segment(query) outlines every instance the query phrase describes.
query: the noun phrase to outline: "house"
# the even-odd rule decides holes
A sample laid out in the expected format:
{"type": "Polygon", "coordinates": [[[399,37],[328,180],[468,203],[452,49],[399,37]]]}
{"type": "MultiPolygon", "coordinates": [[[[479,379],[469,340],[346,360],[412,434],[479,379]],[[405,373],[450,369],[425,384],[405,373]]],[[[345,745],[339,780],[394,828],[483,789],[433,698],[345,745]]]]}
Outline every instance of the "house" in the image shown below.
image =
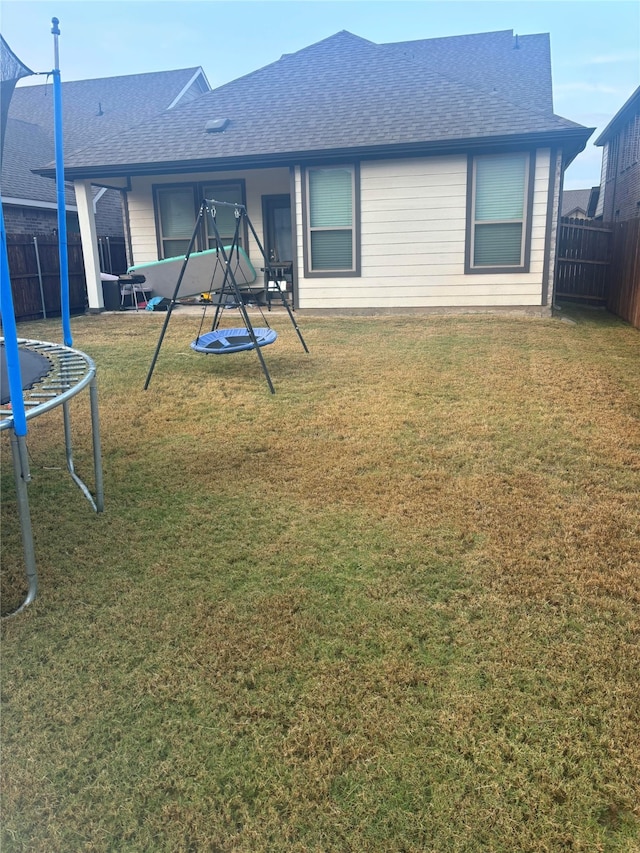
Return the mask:
{"type": "Polygon", "coordinates": [[[599,194],[599,187],[594,187],[589,189],[563,190],[561,202],[561,216],[566,218],[581,219],[594,218],[599,194]]]}
{"type": "MultiPolygon", "coordinates": [[[[380,45],[343,31],[119,133],[103,137],[66,157],[65,172],[76,187],[91,310],[101,310],[102,303],[91,201],[92,186],[119,186],[125,198],[133,264],[185,254],[202,198],[243,203],[266,252],[291,263],[294,306],[308,311],[391,311],[460,308],[471,309],[524,308],[545,314],[552,306],[556,234],[564,169],[584,147],[593,130],[553,114],[548,35],[517,35],[507,31],[380,45]]],[[[241,243],[258,268],[261,260],[252,232],[241,234],[241,243]]],[[[206,249],[211,239],[205,228],[197,234],[196,249],[206,249]]],[[[232,222],[222,214],[217,224],[224,237],[232,222]]],[[[53,175],[50,164],[39,173],[53,175]]]]}
{"type": "Polygon", "coordinates": [[[622,221],[640,217],[640,88],[639,86],[595,141],[595,145],[603,148],[603,153],[600,197],[596,214],[606,222],[622,221]]]}
{"type": "MultiPolygon", "coordinates": [[[[97,140],[121,131],[162,111],[190,100],[211,89],[201,68],[189,68],[178,70],[62,83],[63,119],[63,132],[65,152],[90,146],[97,140]]],[[[17,87],[14,91],[9,110],[2,164],[2,198],[6,229],[13,234],[50,233],[57,229],[57,199],[55,182],[31,171],[54,158],[54,124],[52,88],[50,84],[17,87]]],[[[105,236],[122,236],[124,227],[120,192],[97,186],[93,194],[93,202],[99,233],[105,236]]],[[[79,227],[74,188],[69,184],[66,194],[67,228],[78,233],[79,227]]]]}

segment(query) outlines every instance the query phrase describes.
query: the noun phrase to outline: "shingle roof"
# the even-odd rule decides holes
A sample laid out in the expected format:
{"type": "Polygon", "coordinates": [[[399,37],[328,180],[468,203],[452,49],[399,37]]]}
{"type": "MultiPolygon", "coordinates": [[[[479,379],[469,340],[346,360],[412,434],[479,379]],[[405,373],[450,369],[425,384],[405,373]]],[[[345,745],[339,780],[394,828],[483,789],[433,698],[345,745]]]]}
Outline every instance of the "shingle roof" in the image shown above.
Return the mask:
{"type": "MultiPolygon", "coordinates": [[[[514,59],[513,39],[500,34],[439,40],[440,59],[425,58],[430,42],[414,43],[409,56],[397,45],[377,45],[344,31],[205,94],[195,102],[160,115],[132,129],[98,141],[68,158],[66,166],[79,172],[102,166],[115,175],[118,168],[135,173],[136,166],[163,168],[180,163],[183,168],[253,160],[275,156],[314,155],[358,149],[362,151],[439,144],[443,146],[470,139],[517,138],[531,134],[556,134],[574,131],[580,138],[579,151],[590,134],[582,126],[552,114],[549,98],[548,69],[544,66],[535,109],[522,100],[527,80],[533,73],[532,62],[514,59]],[[474,44],[477,64],[484,49],[485,64],[498,64],[508,50],[503,73],[515,76],[514,68],[520,67],[518,86],[492,86],[498,75],[497,68],[483,78],[484,87],[472,86],[468,80],[457,80],[449,72],[468,55],[470,42],[474,44]],[[206,120],[227,117],[231,122],[224,134],[205,133],[206,120]],[[445,75],[433,68],[443,63],[445,75]]],[[[532,51],[521,56],[545,53],[536,37],[532,37],[532,51]]]]}
{"type": "MultiPolygon", "coordinates": [[[[184,87],[201,69],[194,67],[178,70],[63,82],[62,91],[65,150],[70,151],[144,121],[167,109],[174,99],[184,87]]],[[[9,115],[13,118],[37,124],[53,138],[53,92],[50,84],[17,87],[12,98],[9,115]]]]}
{"type": "Polygon", "coordinates": [[[576,210],[580,210],[587,214],[592,190],[589,187],[588,189],[566,190],[562,192],[561,207],[561,216],[567,216],[576,210]]]}
{"type": "MultiPolygon", "coordinates": [[[[172,102],[198,74],[206,81],[199,66],[177,70],[62,83],[63,119],[63,133],[65,154],[143,121],[168,108],[172,102]]],[[[30,171],[54,159],[54,129],[52,84],[16,87],[11,101],[2,164],[2,190],[4,198],[17,198],[43,202],[56,202],[55,184],[49,179],[34,174],[30,171]]],[[[72,192],[68,203],[76,203],[72,192]]]]}
{"type": "MultiPolygon", "coordinates": [[[[33,173],[25,164],[25,152],[29,152],[32,164],[51,160],[54,156],[54,145],[51,139],[39,126],[23,121],[10,118],[8,122],[2,162],[2,192],[3,200],[14,199],[25,199],[52,204],[57,204],[56,184],[52,180],[33,173]]],[[[73,191],[69,190],[66,195],[66,204],[75,205],[75,197],[73,191]]]]}
{"type": "Polygon", "coordinates": [[[408,58],[449,78],[462,82],[479,90],[494,91],[507,100],[546,113],[553,113],[550,47],[548,34],[516,35],[510,30],[387,44],[379,47],[398,56],[408,58]]]}

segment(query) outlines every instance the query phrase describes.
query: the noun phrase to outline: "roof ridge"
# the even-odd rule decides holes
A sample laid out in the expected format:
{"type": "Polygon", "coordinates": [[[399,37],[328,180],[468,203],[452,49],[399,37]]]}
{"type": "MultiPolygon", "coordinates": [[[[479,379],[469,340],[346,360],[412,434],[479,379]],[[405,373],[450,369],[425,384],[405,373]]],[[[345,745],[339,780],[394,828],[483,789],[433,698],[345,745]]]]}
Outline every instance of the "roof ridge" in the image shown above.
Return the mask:
{"type": "Polygon", "coordinates": [[[219,93],[226,88],[252,77],[283,62],[292,60],[304,53],[318,48],[326,43],[341,37],[348,36],[352,39],[360,42],[364,45],[374,48],[379,47],[375,43],[354,34],[346,30],[341,30],[321,40],[291,53],[283,54],[277,59],[263,66],[224,83],[219,86],[212,89],[203,95],[219,93]]]}
{"type": "MultiPolygon", "coordinates": [[[[86,83],[103,83],[129,79],[135,77],[140,77],[163,76],[187,72],[194,73],[201,69],[204,75],[204,72],[201,65],[197,65],[183,68],[160,71],[140,72],[124,75],[114,75],[106,77],[85,78],[78,80],[62,80],[62,87],[86,83]]],[[[20,86],[16,86],[15,93],[31,90],[38,90],[51,85],[50,82],[40,83],[20,86]]]]}

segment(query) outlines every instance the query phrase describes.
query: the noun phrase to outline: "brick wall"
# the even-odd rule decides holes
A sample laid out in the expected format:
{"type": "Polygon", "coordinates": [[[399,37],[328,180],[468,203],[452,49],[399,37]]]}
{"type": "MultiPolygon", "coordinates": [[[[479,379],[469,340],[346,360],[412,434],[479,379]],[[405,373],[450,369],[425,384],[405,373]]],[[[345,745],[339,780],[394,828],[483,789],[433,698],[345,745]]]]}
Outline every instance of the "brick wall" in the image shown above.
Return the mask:
{"type": "MultiPolygon", "coordinates": [[[[58,233],[57,210],[27,206],[21,207],[4,203],[3,208],[6,232],[12,234],[24,234],[29,235],[58,233]]],[[[96,227],[98,234],[105,236],[123,238],[124,234],[123,217],[121,198],[119,192],[115,190],[108,190],[100,198],[96,206],[96,227]]],[[[75,212],[67,211],[67,231],[71,234],[79,234],[79,224],[78,217],[75,212]]]]}
{"type": "Polygon", "coordinates": [[[99,234],[104,236],[117,237],[122,238],[124,235],[123,214],[121,196],[120,192],[116,190],[107,190],[100,198],[96,206],[96,227],[99,234]]]}
{"type": "MultiPolygon", "coordinates": [[[[57,211],[31,207],[20,207],[4,204],[3,210],[6,233],[32,235],[58,233],[57,211]]],[[[72,233],[77,233],[79,229],[77,213],[67,213],[67,230],[72,233]]]]}
{"type": "Polygon", "coordinates": [[[603,220],[607,222],[626,221],[631,219],[640,218],[640,115],[635,114],[607,143],[606,182],[604,186],[603,220]]]}

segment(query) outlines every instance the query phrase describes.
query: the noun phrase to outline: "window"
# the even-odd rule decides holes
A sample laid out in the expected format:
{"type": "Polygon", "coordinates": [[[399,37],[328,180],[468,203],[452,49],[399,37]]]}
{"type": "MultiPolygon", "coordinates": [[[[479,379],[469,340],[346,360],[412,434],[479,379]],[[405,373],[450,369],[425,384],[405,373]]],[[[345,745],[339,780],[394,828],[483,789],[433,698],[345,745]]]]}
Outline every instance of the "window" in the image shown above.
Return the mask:
{"type": "MultiPolygon", "coordinates": [[[[154,196],[158,238],[158,248],[159,258],[169,258],[186,254],[194,230],[197,214],[203,198],[234,203],[245,204],[244,181],[223,182],[193,183],[175,185],[163,185],[154,187],[154,196]]],[[[225,246],[231,243],[235,229],[235,218],[233,209],[221,206],[216,209],[216,223],[221,237],[225,246]]],[[[204,221],[202,227],[196,237],[193,251],[201,251],[214,245],[213,229],[210,221],[204,221]]],[[[243,223],[239,236],[239,245],[246,247],[246,235],[243,223]]]]}
{"type": "MultiPolygon", "coordinates": [[[[205,184],[203,188],[204,198],[213,199],[217,201],[243,204],[243,195],[241,185],[236,183],[219,184],[205,184]]],[[[216,225],[224,245],[231,245],[235,231],[236,221],[233,208],[218,206],[216,210],[216,225]]],[[[207,216],[206,230],[207,236],[207,248],[211,248],[216,244],[210,216],[207,216]]],[[[239,245],[243,246],[246,242],[242,226],[238,238],[239,245]]]]}
{"type": "Polygon", "coordinates": [[[358,221],[359,201],[359,173],[353,165],[333,167],[313,167],[306,170],[304,185],[305,255],[306,274],[337,275],[359,275],[358,221]]]}
{"type": "Polygon", "coordinates": [[[607,153],[607,180],[614,180],[618,173],[618,171],[619,140],[620,141],[619,135],[615,135],[606,145],[607,153]]]}
{"type": "Polygon", "coordinates": [[[156,199],[159,227],[160,254],[162,258],[168,258],[186,254],[195,224],[195,203],[192,187],[179,188],[158,188],[156,199]]]}
{"type": "Polygon", "coordinates": [[[533,174],[532,157],[526,152],[516,152],[499,155],[486,155],[470,158],[470,195],[469,199],[466,273],[527,271],[533,174]]]}

